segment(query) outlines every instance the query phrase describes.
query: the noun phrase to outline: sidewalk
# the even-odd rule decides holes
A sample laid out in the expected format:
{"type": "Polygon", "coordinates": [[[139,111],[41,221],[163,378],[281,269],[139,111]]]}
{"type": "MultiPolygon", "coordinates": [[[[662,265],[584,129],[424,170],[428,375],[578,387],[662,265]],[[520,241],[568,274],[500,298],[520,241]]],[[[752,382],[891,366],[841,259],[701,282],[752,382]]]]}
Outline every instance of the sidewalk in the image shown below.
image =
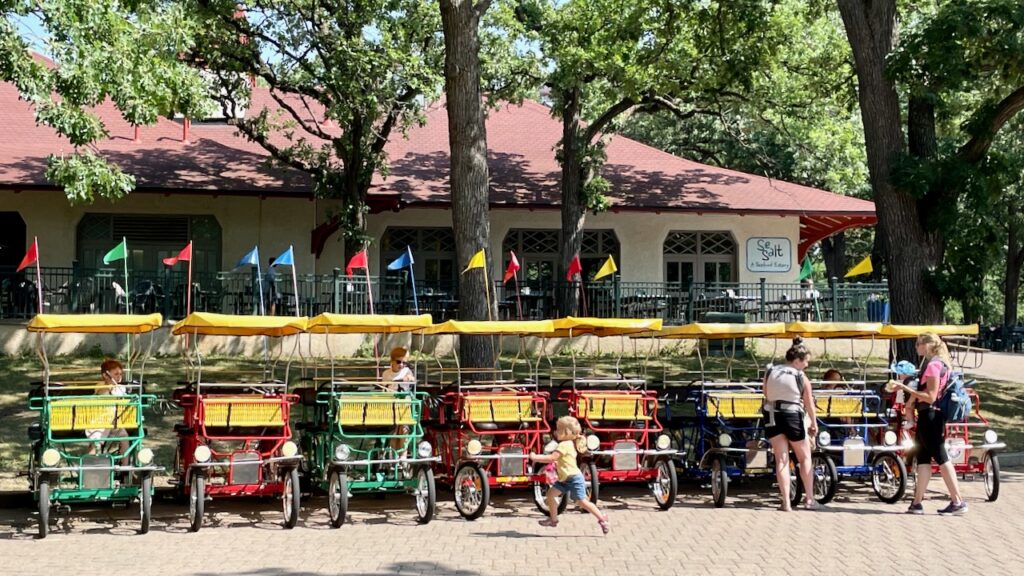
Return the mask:
{"type": "Polygon", "coordinates": [[[1000,352],[985,352],[981,368],[966,370],[969,375],[982,378],[1024,384],[1024,354],[1020,354],[1000,352]]]}

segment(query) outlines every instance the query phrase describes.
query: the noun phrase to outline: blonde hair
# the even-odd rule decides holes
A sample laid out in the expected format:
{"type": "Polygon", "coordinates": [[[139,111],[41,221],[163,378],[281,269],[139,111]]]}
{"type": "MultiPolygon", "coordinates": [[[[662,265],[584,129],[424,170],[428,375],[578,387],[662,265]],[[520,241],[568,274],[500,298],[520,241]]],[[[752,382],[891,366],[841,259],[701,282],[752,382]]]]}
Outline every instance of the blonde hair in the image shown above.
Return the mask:
{"type": "Polygon", "coordinates": [[[582,437],[582,428],[578,420],[572,416],[567,415],[559,418],[556,423],[555,436],[561,440],[569,440],[574,442],[578,452],[582,452],[586,450],[586,444],[582,437]]]}
{"type": "Polygon", "coordinates": [[[953,364],[951,355],[945,342],[936,334],[932,332],[924,332],[917,337],[917,342],[925,345],[929,362],[931,358],[938,358],[945,364],[947,368],[952,368],[953,364]]]}

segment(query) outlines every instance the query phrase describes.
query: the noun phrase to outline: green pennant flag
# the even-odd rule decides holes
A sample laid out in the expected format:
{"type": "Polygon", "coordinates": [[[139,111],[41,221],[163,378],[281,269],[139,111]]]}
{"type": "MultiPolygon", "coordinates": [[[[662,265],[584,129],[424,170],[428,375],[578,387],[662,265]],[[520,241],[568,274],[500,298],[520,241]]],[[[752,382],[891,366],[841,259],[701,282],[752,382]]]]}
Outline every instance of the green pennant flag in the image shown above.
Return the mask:
{"type": "Polygon", "coordinates": [[[809,257],[805,257],[799,276],[798,280],[802,281],[803,280],[810,277],[812,273],[812,269],[811,264],[809,257]]]}
{"type": "Polygon", "coordinates": [[[107,265],[114,261],[125,259],[127,255],[126,239],[123,239],[122,242],[108,252],[103,258],[103,263],[107,265]]]}

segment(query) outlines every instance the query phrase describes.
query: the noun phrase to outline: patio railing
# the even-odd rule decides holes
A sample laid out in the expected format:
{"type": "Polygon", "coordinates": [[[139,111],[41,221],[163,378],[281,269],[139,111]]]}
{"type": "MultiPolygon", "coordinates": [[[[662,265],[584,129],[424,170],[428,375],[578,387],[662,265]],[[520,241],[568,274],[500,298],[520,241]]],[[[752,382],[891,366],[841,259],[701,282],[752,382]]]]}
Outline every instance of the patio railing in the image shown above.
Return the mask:
{"type": "MultiPolygon", "coordinates": [[[[669,325],[695,321],[720,321],[741,322],[810,320],[835,321],[888,321],[887,285],[840,283],[834,278],[825,286],[814,287],[795,283],[706,283],[624,282],[617,279],[588,283],[524,281],[519,284],[495,282],[493,293],[500,318],[551,318],[559,316],[559,310],[594,316],[662,318],[669,325]]],[[[255,270],[196,274],[192,277],[192,310],[244,314],[259,313],[262,292],[262,309],[266,314],[292,315],[297,305],[301,314],[311,316],[322,312],[369,313],[372,292],[373,311],[380,313],[413,313],[416,308],[440,321],[458,317],[459,297],[456,284],[417,281],[416,298],[404,272],[381,277],[347,276],[338,268],[327,274],[297,275],[298,295],[293,288],[289,270],[283,269],[259,279],[255,270]]],[[[45,312],[80,313],[121,312],[127,309],[137,313],[160,312],[170,319],[183,317],[188,293],[186,272],[176,270],[132,271],[128,288],[117,268],[45,267],[41,269],[43,306],[45,312]]],[[[15,273],[13,267],[0,268],[0,318],[29,318],[38,310],[34,268],[15,273]]]]}

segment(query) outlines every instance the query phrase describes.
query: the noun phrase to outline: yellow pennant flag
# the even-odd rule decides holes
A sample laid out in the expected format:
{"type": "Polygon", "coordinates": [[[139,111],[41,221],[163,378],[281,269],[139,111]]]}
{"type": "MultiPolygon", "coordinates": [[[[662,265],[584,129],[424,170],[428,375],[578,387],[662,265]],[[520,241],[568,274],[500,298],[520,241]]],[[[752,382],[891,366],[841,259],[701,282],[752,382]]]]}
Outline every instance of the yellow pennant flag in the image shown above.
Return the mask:
{"type": "Polygon", "coordinates": [[[848,271],[844,277],[844,278],[848,278],[871,273],[873,270],[870,254],[848,271]]]}
{"type": "Polygon", "coordinates": [[[485,267],[485,251],[482,249],[473,255],[469,262],[467,266],[463,271],[464,273],[472,269],[485,267]]]}
{"type": "Polygon", "coordinates": [[[613,257],[609,255],[606,261],[599,270],[594,277],[594,280],[598,280],[604,277],[612,274],[618,271],[618,269],[614,261],[613,257]]]}

